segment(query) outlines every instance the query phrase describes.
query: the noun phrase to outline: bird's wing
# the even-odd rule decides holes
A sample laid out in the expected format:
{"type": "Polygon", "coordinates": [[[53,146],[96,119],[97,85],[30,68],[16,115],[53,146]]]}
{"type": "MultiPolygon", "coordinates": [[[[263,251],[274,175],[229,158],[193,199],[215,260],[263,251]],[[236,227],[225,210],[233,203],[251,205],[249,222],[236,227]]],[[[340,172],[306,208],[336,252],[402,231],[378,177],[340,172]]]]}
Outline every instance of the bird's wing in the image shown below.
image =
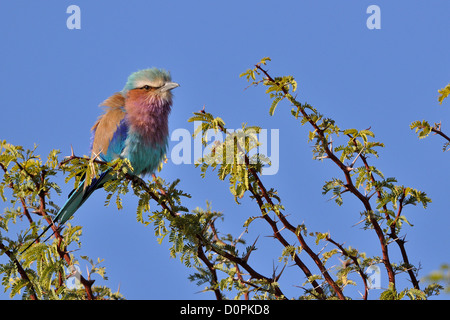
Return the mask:
{"type": "Polygon", "coordinates": [[[92,128],[92,142],[91,147],[92,155],[97,155],[105,161],[110,161],[117,157],[122,151],[124,147],[124,143],[128,132],[128,125],[125,119],[125,110],[124,112],[125,99],[119,92],[104,101],[100,106],[106,106],[105,113],[100,116],[92,128]]]}
{"type": "MultiPolygon", "coordinates": [[[[97,156],[106,161],[110,161],[114,158],[108,159],[108,156],[117,151],[120,155],[128,130],[128,126],[125,120],[125,112],[123,108],[125,101],[124,97],[119,92],[105,100],[100,106],[107,107],[104,114],[100,116],[92,128],[91,146],[92,154],[97,156]]],[[[111,168],[101,174],[98,178],[93,179],[90,185],[86,186],[81,182],[78,187],[71,192],[66,202],[61,208],[53,219],[52,223],[48,225],[38,237],[21,252],[23,254],[37,240],[41,238],[49,228],[58,222],[62,225],[70,218],[95,190],[102,187],[104,183],[112,178],[111,168]]]]}

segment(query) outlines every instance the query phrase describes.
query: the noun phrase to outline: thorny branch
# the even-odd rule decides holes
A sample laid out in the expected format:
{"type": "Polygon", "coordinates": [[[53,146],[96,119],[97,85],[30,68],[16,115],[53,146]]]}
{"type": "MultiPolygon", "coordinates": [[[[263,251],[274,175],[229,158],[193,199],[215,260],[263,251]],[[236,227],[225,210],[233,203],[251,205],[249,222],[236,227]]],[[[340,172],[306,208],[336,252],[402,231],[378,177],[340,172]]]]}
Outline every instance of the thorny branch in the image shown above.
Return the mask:
{"type": "MultiPolygon", "coordinates": [[[[404,189],[402,194],[399,199],[399,205],[396,217],[392,223],[385,203],[383,206],[383,209],[385,213],[385,217],[387,221],[390,225],[390,229],[391,233],[389,235],[397,244],[400,250],[404,262],[408,268],[407,271],[409,275],[415,289],[420,289],[418,281],[414,272],[411,268],[409,268],[410,265],[407,253],[405,247],[405,239],[400,239],[395,230],[396,224],[401,214],[403,209],[403,204],[405,199],[406,193],[405,195],[406,190],[404,189]]],[[[361,155],[361,158],[364,164],[367,171],[370,172],[370,168],[368,164],[367,159],[364,155],[361,155]]],[[[382,196],[381,192],[378,188],[376,192],[379,200],[382,200],[382,196]]],[[[376,180],[371,172],[370,177],[372,182],[375,184],[376,180]]]]}
{"type": "MultiPolygon", "coordinates": [[[[274,204],[258,174],[250,164],[250,160],[247,155],[242,149],[239,143],[235,141],[238,150],[244,155],[244,159],[247,171],[255,180],[258,188],[249,188],[250,191],[257,202],[264,219],[271,227],[273,231],[273,237],[277,239],[285,248],[291,246],[287,240],[282,235],[276,223],[268,214],[264,206],[264,200],[273,208],[274,204]],[[261,195],[257,190],[257,189],[261,190],[261,195]]],[[[277,215],[283,225],[283,229],[285,228],[295,234],[302,248],[313,260],[320,270],[328,284],[333,288],[339,299],[344,300],[345,297],[341,289],[331,277],[319,257],[309,246],[299,231],[287,220],[285,215],[281,213],[277,214],[277,215]]],[[[301,260],[297,254],[293,254],[294,263],[303,271],[309,280],[313,275],[305,263],[301,260]]],[[[310,280],[313,287],[319,294],[319,299],[324,299],[325,295],[323,290],[316,280],[310,280]]],[[[228,134],[224,127],[220,127],[220,129],[223,133],[228,134]]]]}
{"type": "Polygon", "coordinates": [[[208,268],[211,273],[212,277],[212,283],[215,288],[214,289],[216,300],[222,300],[222,295],[220,291],[216,286],[218,283],[218,279],[216,271],[213,264],[209,261],[204,252],[202,243],[200,237],[198,237],[199,243],[197,250],[197,254],[198,256],[208,268]]]}
{"type": "MultiPolygon", "coordinates": [[[[46,212],[46,202],[47,192],[44,186],[45,185],[46,171],[43,169],[38,177],[28,172],[20,163],[16,162],[16,165],[27,175],[28,175],[35,185],[36,190],[40,190],[38,194],[39,200],[39,207],[33,212],[44,218],[51,227],[54,236],[59,240],[58,253],[61,259],[65,260],[67,264],[71,265],[71,260],[70,256],[61,246],[63,239],[59,229],[53,224],[53,222],[46,212]]],[[[26,273],[20,264],[18,260],[14,257],[10,251],[5,251],[8,256],[16,265],[22,278],[28,282],[32,290],[31,299],[38,299],[35,293],[31,283],[26,273]]],[[[85,288],[87,299],[91,300],[95,299],[92,290],[92,285],[95,281],[86,279],[80,275],[80,281],[85,288]]],[[[33,221],[29,213],[29,207],[26,203],[25,199],[19,196],[22,206],[24,215],[26,216],[31,225],[33,221]]],[[[8,173],[7,168],[1,163],[0,166],[6,175],[8,173]]],[[[14,185],[11,181],[8,188],[14,189],[14,185]]],[[[35,241],[39,243],[39,240],[35,241]]]]}
{"type": "MultiPolygon", "coordinates": [[[[357,189],[354,184],[350,173],[352,168],[344,164],[334,153],[330,148],[326,137],[325,136],[325,130],[320,128],[317,124],[306,112],[303,108],[298,108],[304,118],[314,129],[328,158],[332,160],[341,170],[345,176],[347,189],[359,199],[364,206],[368,216],[368,218],[374,229],[377,235],[381,248],[383,258],[382,260],[388,273],[389,282],[395,286],[395,274],[389,259],[388,246],[382,229],[373,214],[373,210],[368,198],[357,189]]],[[[271,83],[277,83],[259,64],[255,67],[263,73],[271,83]]],[[[286,96],[290,94],[286,88],[282,87],[283,92],[286,96]]]]}
{"type": "MultiPolygon", "coordinates": [[[[213,282],[217,283],[218,279],[213,264],[206,258],[203,247],[214,252],[219,255],[222,256],[235,264],[240,266],[248,272],[251,278],[267,281],[269,283],[275,282],[274,280],[264,276],[255,270],[247,263],[247,259],[243,259],[223,250],[220,250],[213,245],[208,245],[202,234],[197,234],[196,237],[198,241],[197,253],[199,258],[204,262],[212,274],[213,282]]],[[[160,206],[168,212],[171,217],[175,219],[181,215],[174,211],[165,199],[163,194],[154,192],[141,178],[127,174],[126,173],[125,177],[138,185],[149,194],[151,198],[157,202],[160,206]]],[[[276,285],[274,288],[274,294],[281,299],[285,299],[281,290],[276,285]]],[[[221,299],[221,294],[219,290],[215,288],[214,292],[217,299],[221,299]]]]}
{"type": "Polygon", "coordinates": [[[28,283],[28,287],[30,291],[30,298],[33,300],[38,300],[38,298],[36,294],[33,286],[26,272],[23,268],[19,261],[16,259],[14,254],[9,250],[0,242],[0,250],[4,251],[9,258],[15,265],[22,279],[28,283]]]}
{"type": "MultiPolygon", "coordinates": [[[[284,214],[280,213],[278,216],[284,227],[295,234],[302,247],[314,261],[323,275],[328,284],[332,287],[340,299],[344,300],[345,297],[341,289],[332,278],[318,256],[309,246],[301,234],[286,218],[284,214]]],[[[265,200],[273,207],[274,203],[268,194],[266,189],[258,175],[253,168],[249,167],[250,172],[257,182],[259,189],[260,189],[265,200]]],[[[295,258],[296,262],[308,278],[312,275],[304,263],[299,259],[296,253],[295,258]]],[[[278,231],[274,233],[276,238],[285,246],[290,245],[281,236],[281,235],[278,231]]],[[[263,215],[275,231],[276,225],[273,221],[270,221],[267,214],[263,211],[263,215]]],[[[323,292],[314,280],[312,283],[314,287],[319,293],[323,294],[323,292]]],[[[262,202],[260,197],[258,203],[261,209],[262,202]]],[[[256,197],[258,197],[256,193],[251,190],[252,194],[256,197]]],[[[248,161],[247,156],[245,161],[248,161]]]]}
{"type": "Polygon", "coordinates": [[[363,281],[364,287],[365,288],[364,293],[363,300],[367,300],[369,288],[368,287],[368,278],[364,271],[361,267],[356,256],[350,254],[343,246],[332,239],[330,238],[332,237],[327,236],[325,240],[337,246],[340,249],[342,254],[352,260],[352,263],[357,267],[357,271],[363,281]]]}

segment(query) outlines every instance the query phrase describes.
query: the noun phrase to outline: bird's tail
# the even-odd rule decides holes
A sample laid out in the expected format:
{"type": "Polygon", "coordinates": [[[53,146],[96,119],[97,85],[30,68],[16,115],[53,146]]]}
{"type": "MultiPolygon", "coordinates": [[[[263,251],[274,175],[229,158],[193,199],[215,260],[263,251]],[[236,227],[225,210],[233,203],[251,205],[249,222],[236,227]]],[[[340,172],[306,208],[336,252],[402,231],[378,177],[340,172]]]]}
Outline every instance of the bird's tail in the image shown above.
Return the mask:
{"type": "Polygon", "coordinates": [[[112,178],[111,170],[107,170],[101,174],[98,178],[93,179],[90,185],[84,187],[84,182],[81,182],[77,189],[74,189],[70,194],[68,199],[53,220],[54,223],[59,221],[59,224],[64,224],[81,206],[89,197],[96,189],[102,188],[104,184],[112,178]]]}
{"type": "MultiPolygon", "coordinates": [[[[65,204],[60,209],[56,216],[53,218],[52,223],[47,226],[43,231],[29,246],[24,249],[21,253],[23,253],[45,234],[48,230],[51,227],[57,223],[61,226],[74,215],[74,214],[89,197],[96,189],[102,188],[104,184],[112,178],[111,169],[109,169],[101,174],[99,177],[92,180],[91,184],[86,187],[83,180],[79,186],[70,193],[68,198],[65,204]]],[[[45,240],[46,241],[53,233],[45,240]]]]}

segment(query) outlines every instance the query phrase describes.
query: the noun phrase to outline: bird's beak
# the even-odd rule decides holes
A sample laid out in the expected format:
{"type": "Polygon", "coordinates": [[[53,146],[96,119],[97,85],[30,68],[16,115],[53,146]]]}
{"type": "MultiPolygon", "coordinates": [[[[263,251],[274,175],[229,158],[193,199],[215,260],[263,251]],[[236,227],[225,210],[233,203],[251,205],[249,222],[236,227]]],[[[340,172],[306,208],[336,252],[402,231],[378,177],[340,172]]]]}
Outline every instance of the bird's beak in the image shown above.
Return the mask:
{"type": "Polygon", "coordinates": [[[169,91],[175,88],[181,86],[177,83],[173,82],[168,82],[166,83],[159,89],[161,93],[162,92],[169,91]]]}

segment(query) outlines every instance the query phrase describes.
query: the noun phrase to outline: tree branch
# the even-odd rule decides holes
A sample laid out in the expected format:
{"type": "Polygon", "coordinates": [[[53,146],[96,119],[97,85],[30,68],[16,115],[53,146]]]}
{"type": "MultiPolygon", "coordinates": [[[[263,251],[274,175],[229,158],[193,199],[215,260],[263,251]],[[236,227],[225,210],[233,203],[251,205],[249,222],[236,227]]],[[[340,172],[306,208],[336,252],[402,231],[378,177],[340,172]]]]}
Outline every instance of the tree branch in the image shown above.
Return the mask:
{"type": "MultiPolygon", "coordinates": [[[[273,231],[273,236],[286,248],[290,245],[286,239],[281,235],[280,231],[277,226],[276,222],[271,218],[263,207],[264,203],[260,195],[251,188],[249,190],[255,198],[262,213],[262,216],[271,227],[273,231]]],[[[297,266],[301,269],[308,279],[313,275],[307,266],[303,262],[297,254],[294,254],[293,259],[297,266]]],[[[321,298],[324,299],[324,293],[322,289],[316,280],[312,280],[311,283],[316,291],[319,293],[321,298]]]]}
{"type": "MultiPolygon", "coordinates": [[[[345,297],[340,288],[331,277],[320,259],[313,251],[306,242],[300,232],[297,232],[297,228],[290,224],[284,215],[280,213],[278,216],[284,227],[295,234],[302,247],[313,260],[318,267],[327,282],[334,290],[340,299],[345,300],[345,297]]],[[[255,179],[262,194],[267,203],[274,207],[272,200],[268,194],[266,189],[258,175],[252,167],[248,167],[250,172],[255,179]]],[[[272,221],[267,220],[269,219],[268,214],[263,211],[263,216],[269,223],[274,230],[274,235],[286,248],[289,244],[281,235],[276,228],[276,224],[272,221]]],[[[302,270],[308,278],[312,275],[309,270],[300,259],[296,253],[294,259],[296,263],[302,270]]],[[[312,283],[317,291],[322,294],[324,293],[317,283],[314,280],[312,283]]],[[[256,199],[257,194],[251,189],[250,190],[256,199]]],[[[258,202],[261,209],[262,203],[261,199],[258,202]]],[[[246,159],[248,161],[247,156],[246,159]]]]}
{"type": "Polygon", "coordinates": [[[436,126],[438,127],[433,127],[432,126],[431,131],[439,135],[445,139],[449,142],[450,142],[450,137],[449,137],[441,131],[441,127],[440,123],[436,126]]]}
{"type": "Polygon", "coordinates": [[[203,250],[203,245],[201,241],[201,238],[198,238],[199,242],[199,244],[197,248],[197,254],[198,256],[208,268],[212,276],[213,283],[215,296],[216,296],[216,300],[222,300],[222,295],[219,289],[217,288],[218,280],[217,274],[213,264],[209,261],[205,254],[203,250]]]}
{"type": "MultiPolygon", "coordinates": [[[[405,246],[405,241],[398,236],[395,229],[395,226],[399,218],[403,208],[403,204],[406,194],[406,190],[404,189],[402,194],[399,199],[399,206],[398,211],[396,217],[393,222],[390,217],[387,212],[388,212],[386,204],[383,205],[383,209],[385,213],[385,218],[389,225],[390,222],[390,229],[391,233],[389,235],[397,244],[400,250],[404,262],[407,266],[411,266],[408,257],[405,246]]],[[[420,290],[419,283],[414,272],[411,268],[408,268],[407,271],[413,284],[414,288],[420,290]]],[[[375,184],[376,180],[370,170],[370,166],[368,164],[367,159],[365,155],[361,155],[361,159],[363,162],[367,172],[370,172],[370,177],[372,182],[375,184]]],[[[376,191],[378,199],[382,201],[382,196],[381,191],[377,189],[376,191]]]]}
{"type": "Polygon", "coordinates": [[[343,255],[351,259],[357,268],[357,271],[361,277],[363,281],[365,292],[363,298],[366,301],[368,297],[368,293],[369,289],[367,283],[367,276],[364,272],[364,271],[359,264],[358,259],[357,257],[350,254],[348,252],[343,246],[333,240],[328,236],[327,236],[326,240],[331,243],[338,247],[341,251],[343,255]]]}
{"type": "Polygon", "coordinates": [[[22,279],[26,281],[27,283],[27,287],[29,288],[30,292],[30,298],[33,300],[38,300],[38,299],[31,281],[30,280],[26,272],[23,268],[22,266],[17,259],[16,259],[14,254],[10,251],[0,242],[0,250],[4,251],[11,261],[13,262],[17,269],[22,279]]]}
{"type": "MultiPolygon", "coordinates": [[[[395,287],[395,275],[389,257],[387,244],[382,229],[373,215],[373,211],[370,203],[367,197],[362,194],[354,185],[350,174],[351,168],[342,163],[329,147],[329,145],[324,133],[324,130],[317,125],[306,112],[303,107],[299,107],[299,110],[304,118],[312,125],[322,145],[323,149],[329,158],[340,168],[344,175],[347,182],[347,189],[361,201],[364,206],[370,221],[377,235],[382,250],[383,262],[388,273],[389,282],[391,282],[395,287]]],[[[269,81],[273,83],[278,83],[259,65],[255,66],[264,73],[269,81]]],[[[282,87],[283,94],[284,93],[286,97],[289,93],[286,88],[282,87]]],[[[301,103],[296,102],[297,106],[301,103]]]]}

